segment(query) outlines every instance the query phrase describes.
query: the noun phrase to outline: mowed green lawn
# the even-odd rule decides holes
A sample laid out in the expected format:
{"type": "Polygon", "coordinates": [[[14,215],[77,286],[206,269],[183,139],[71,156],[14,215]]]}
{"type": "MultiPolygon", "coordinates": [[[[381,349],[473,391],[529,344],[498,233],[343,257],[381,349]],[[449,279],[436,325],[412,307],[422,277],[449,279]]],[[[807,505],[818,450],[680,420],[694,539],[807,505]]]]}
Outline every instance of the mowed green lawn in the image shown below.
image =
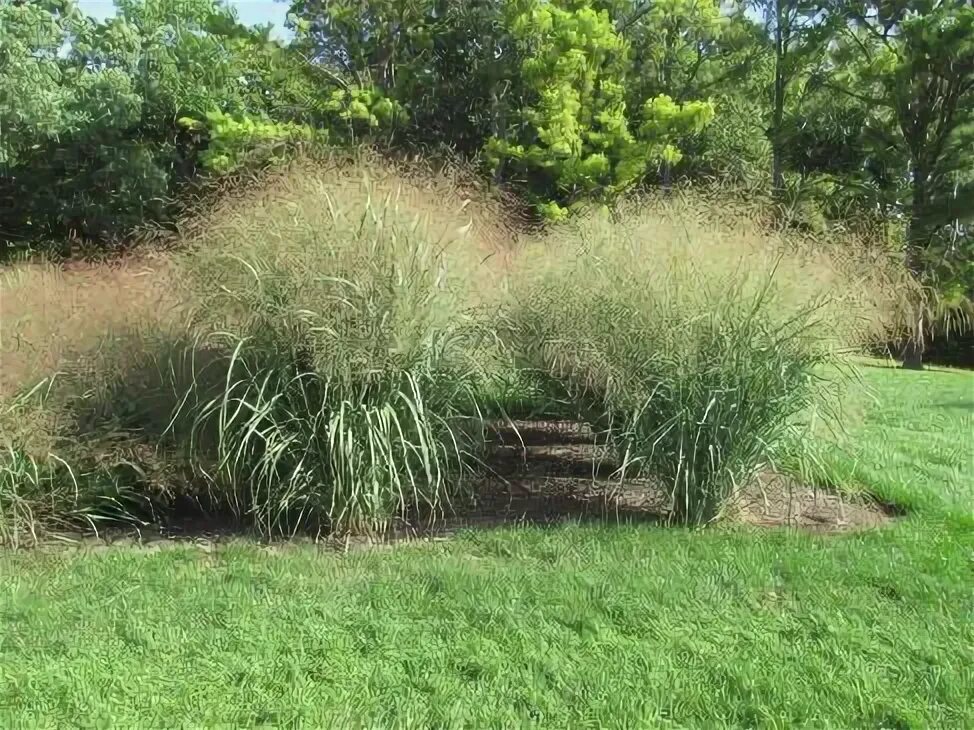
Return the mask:
{"type": "Polygon", "coordinates": [[[471,532],[448,542],[335,554],[302,546],[273,551],[237,543],[208,554],[198,550],[14,553],[0,555],[0,727],[210,727],[743,727],[970,728],[974,717],[974,375],[952,371],[905,372],[868,366],[863,376],[873,395],[845,450],[826,457],[835,472],[913,509],[910,516],[878,531],[835,536],[722,528],[696,532],[647,526],[568,526],[471,532]]]}

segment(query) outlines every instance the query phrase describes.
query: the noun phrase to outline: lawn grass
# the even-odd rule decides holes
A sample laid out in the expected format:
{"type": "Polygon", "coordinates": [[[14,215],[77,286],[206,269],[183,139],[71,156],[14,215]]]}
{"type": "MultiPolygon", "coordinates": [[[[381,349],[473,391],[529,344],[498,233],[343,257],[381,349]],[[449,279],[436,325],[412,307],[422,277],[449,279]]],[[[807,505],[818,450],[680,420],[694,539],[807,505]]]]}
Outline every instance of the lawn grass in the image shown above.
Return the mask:
{"type": "Polygon", "coordinates": [[[0,554],[0,727],[832,727],[883,728],[974,727],[974,535],[971,512],[974,375],[952,371],[916,373],[868,367],[863,382],[874,395],[849,438],[858,451],[826,451],[827,466],[914,510],[909,516],[881,530],[838,536],[722,528],[699,531],[648,526],[582,525],[469,532],[451,541],[336,554],[301,545],[273,550],[236,542],[206,553],[196,549],[22,552],[0,554]]]}
{"type": "Polygon", "coordinates": [[[974,376],[970,371],[933,367],[921,372],[905,373],[894,366],[880,361],[869,361],[863,364],[863,387],[854,389],[849,409],[855,424],[841,441],[842,448],[829,454],[827,468],[835,482],[842,484],[859,484],[882,499],[922,514],[945,512],[963,521],[974,517],[974,376]]]}

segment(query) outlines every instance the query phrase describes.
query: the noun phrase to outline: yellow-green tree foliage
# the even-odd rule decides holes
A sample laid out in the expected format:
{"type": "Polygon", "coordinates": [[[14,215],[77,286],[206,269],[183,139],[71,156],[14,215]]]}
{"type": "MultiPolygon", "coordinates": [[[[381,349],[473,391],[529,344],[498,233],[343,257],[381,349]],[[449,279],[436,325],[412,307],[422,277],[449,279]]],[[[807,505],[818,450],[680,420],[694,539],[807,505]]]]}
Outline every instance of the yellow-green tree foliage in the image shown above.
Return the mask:
{"type": "Polygon", "coordinates": [[[629,45],[616,29],[608,10],[595,8],[591,0],[507,0],[507,25],[523,59],[519,71],[524,100],[503,134],[488,139],[485,152],[489,163],[508,177],[526,180],[542,213],[551,219],[565,216],[567,207],[583,199],[607,200],[639,181],[653,164],[678,161],[680,154],[673,141],[688,130],[701,130],[713,116],[713,106],[708,102],[676,103],[665,94],[643,101],[638,122],[632,119],[626,105],[626,82],[630,66],[629,45]]]}

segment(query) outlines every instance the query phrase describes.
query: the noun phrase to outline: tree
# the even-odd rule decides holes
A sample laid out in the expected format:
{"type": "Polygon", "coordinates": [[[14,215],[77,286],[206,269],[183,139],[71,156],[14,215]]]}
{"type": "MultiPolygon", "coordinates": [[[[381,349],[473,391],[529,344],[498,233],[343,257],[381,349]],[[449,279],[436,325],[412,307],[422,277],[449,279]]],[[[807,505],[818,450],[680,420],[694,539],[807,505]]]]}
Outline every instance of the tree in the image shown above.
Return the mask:
{"type": "Polygon", "coordinates": [[[502,129],[517,65],[504,15],[504,3],[497,0],[409,0],[295,0],[291,7],[291,24],[298,32],[296,43],[321,72],[323,84],[378,90],[383,96],[399,103],[408,114],[409,123],[398,126],[393,144],[422,148],[441,144],[471,155],[480,150],[486,138],[502,129]]]}
{"type": "MultiPolygon", "coordinates": [[[[868,132],[876,144],[877,154],[902,160],[905,174],[892,180],[896,199],[907,220],[905,256],[907,265],[921,283],[935,285],[937,277],[952,269],[950,260],[966,249],[956,241],[964,241],[974,218],[974,7],[960,0],[923,0],[912,2],[854,3],[841,6],[850,22],[837,56],[841,60],[855,59],[856,63],[835,88],[869,106],[870,116],[868,132]]],[[[927,326],[920,308],[904,356],[904,367],[921,368],[923,339],[927,326]]]]}
{"type": "Polygon", "coordinates": [[[538,0],[512,0],[507,3],[509,28],[521,57],[518,85],[523,95],[517,102],[517,113],[502,136],[494,136],[486,143],[487,158],[496,170],[505,165],[508,178],[521,179],[544,215],[555,220],[566,215],[566,207],[585,199],[609,200],[641,179],[652,162],[675,164],[682,155],[673,142],[683,133],[704,127],[713,116],[713,107],[707,102],[676,103],[664,93],[643,101],[636,115],[627,114],[626,91],[630,66],[628,45],[618,32],[608,11],[585,1],[545,2],[538,0]]]}
{"type": "Polygon", "coordinates": [[[436,21],[436,0],[295,0],[291,6],[291,23],[300,33],[299,43],[311,53],[311,60],[333,70],[341,71],[360,88],[376,86],[388,94],[395,88],[403,72],[409,73],[409,66],[419,58],[427,57],[433,52],[431,27],[436,21]]]}
{"type": "MultiPolygon", "coordinates": [[[[159,179],[138,140],[119,133],[138,123],[142,112],[142,99],[131,76],[117,65],[93,59],[91,64],[79,60],[80,49],[93,43],[93,23],[82,15],[72,1],[0,5],[0,125],[2,132],[0,198],[3,202],[4,238],[8,241],[50,236],[85,226],[90,219],[96,228],[121,212],[109,201],[98,200],[107,183],[118,196],[133,192],[139,200],[152,201],[160,195],[159,179]],[[121,167],[129,165],[132,174],[122,173],[121,167]],[[61,52],[66,45],[72,49],[67,56],[61,52]]],[[[123,33],[110,38],[121,46],[131,47],[131,37],[123,33]]]]}
{"type": "Polygon", "coordinates": [[[62,67],[58,59],[59,50],[82,19],[74,2],[59,2],[19,4],[11,3],[0,4],[0,164],[8,169],[18,164],[39,140],[55,138],[65,130],[77,128],[83,121],[72,116],[69,109],[74,93],[62,83],[62,67]]]}
{"type": "Polygon", "coordinates": [[[710,91],[716,81],[727,76],[727,69],[722,62],[728,49],[720,43],[723,32],[731,23],[731,18],[723,15],[718,0],[659,0],[655,2],[628,2],[620,12],[619,31],[632,49],[632,73],[629,86],[630,93],[638,99],[650,98],[659,94],[667,94],[679,102],[696,98],[710,91]]]}
{"type": "Polygon", "coordinates": [[[773,77],[770,92],[770,112],[767,133],[772,149],[771,181],[773,191],[780,196],[785,189],[785,164],[789,143],[785,121],[785,113],[793,83],[811,65],[824,59],[826,46],[833,33],[833,17],[826,3],[821,0],[747,0],[745,4],[763,15],[765,31],[771,39],[774,60],[773,77]]]}
{"type": "MultiPolygon", "coordinates": [[[[646,100],[666,96],[680,105],[711,96],[718,85],[734,77],[747,61],[740,58],[730,61],[735,51],[735,18],[723,13],[718,0],[663,0],[644,2],[619,2],[617,28],[631,48],[630,70],[627,80],[627,100],[630,109],[639,110],[646,100]],[[729,43],[724,42],[724,30],[732,30],[726,37],[729,43]]],[[[660,166],[664,186],[669,184],[674,166],[679,160],[666,158],[660,166]]],[[[675,149],[692,143],[692,139],[672,139],[671,144],[675,149]]],[[[692,125],[687,131],[693,136],[700,131],[692,125]]]]}
{"type": "Polygon", "coordinates": [[[719,33],[709,47],[710,55],[692,88],[697,97],[709,96],[713,99],[716,113],[715,120],[700,134],[680,141],[686,154],[674,174],[693,179],[719,180],[763,194],[767,192],[771,175],[771,146],[766,130],[769,105],[765,92],[772,87],[774,64],[772,48],[763,25],[756,22],[738,7],[723,17],[719,33]]]}
{"type": "Polygon", "coordinates": [[[15,243],[41,239],[62,244],[68,239],[109,240],[144,222],[163,219],[173,208],[174,195],[182,181],[194,177],[199,150],[178,120],[185,117],[203,119],[210,113],[263,116],[289,105],[291,95],[308,91],[293,83],[304,70],[292,64],[285,84],[278,78],[270,96],[265,79],[291,61],[267,45],[266,34],[241,27],[230,9],[215,0],[119,0],[117,16],[98,22],[83,15],[72,0],[49,0],[33,3],[0,3],[0,129],[2,133],[0,199],[3,203],[4,241],[15,243]]]}

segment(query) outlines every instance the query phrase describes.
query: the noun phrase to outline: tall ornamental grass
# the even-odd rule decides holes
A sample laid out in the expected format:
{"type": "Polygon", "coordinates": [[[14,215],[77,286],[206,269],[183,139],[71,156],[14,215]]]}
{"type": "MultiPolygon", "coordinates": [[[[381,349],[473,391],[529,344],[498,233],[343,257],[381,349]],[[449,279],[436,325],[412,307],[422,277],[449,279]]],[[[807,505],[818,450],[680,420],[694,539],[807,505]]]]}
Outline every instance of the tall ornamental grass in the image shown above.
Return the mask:
{"type": "Polygon", "coordinates": [[[792,443],[800,420],[831,403],[827,373],[898,324],[906,285],[897,268],[871,247],[777,233],[747,219],[747,209],[670,199],[636,202],[611,216],[583,215],[540,236],[513,236],[503,214],[460,174],[337,159],[300,162],[222,197],[185,224],[171,252],[92,266],[23,265],[0,272],[3,299],[0,314],[0,542],[32,541],[46,528],[169,520],[186,507],[276,536],[300,530],[380,531],[399,520],[435,519],[464,496],[482,459],[484,421],[507,416],[581,418],[605,436],[618,457],[622,476],[648,476],[669,490],[677,520],[699,524],[718,517],[738,487],[792,443]]]}
{"type": "Polygon", "coordinates": [[[552,232],[541,246],[525,247],[515,267],[504,333],[511,349],[519,355],[520,367],[547,381],[551,393],[562,393],[580,417],[605,434],[619,461],[621,476],[649,475],[669,491],[674,518],[682,522],[702,524],[717,518],[739,486],[747,482],[787,438],[798,416],[823,403],[823,366],[881,336],[897,321],[896,273],[879,270],[874,258],[850,256],[819,242],[766,234],[742,221],[707,221],[684,202],[646,209],[635,205],[613,219],[595,213],[552,232]]]}
{"type": "Polygon", "coordinates": [[[419,189],[397,178],[371,177],[366,170],[322,171],[312,166],[279,178],[259,194],[225,206],[175,260],[189,300],[197,303],[192,329],[201,336],[199,347],[222,353],[207,366],[219,368],[219,379],[203,369],[175,412],[170,433],[209,488],[210,501],[223,504],[270,535],[314,523],[335,530],[380,530],[399,517],[440,514],[463,488],[465,475],[477,461],[482,437],[475,386],[480,379],[475,353],[485,335],[470,300],[469,282],[479,260],[470,217],[464,218],[458,201],[440,198],[435,210],[419,189]]]}

